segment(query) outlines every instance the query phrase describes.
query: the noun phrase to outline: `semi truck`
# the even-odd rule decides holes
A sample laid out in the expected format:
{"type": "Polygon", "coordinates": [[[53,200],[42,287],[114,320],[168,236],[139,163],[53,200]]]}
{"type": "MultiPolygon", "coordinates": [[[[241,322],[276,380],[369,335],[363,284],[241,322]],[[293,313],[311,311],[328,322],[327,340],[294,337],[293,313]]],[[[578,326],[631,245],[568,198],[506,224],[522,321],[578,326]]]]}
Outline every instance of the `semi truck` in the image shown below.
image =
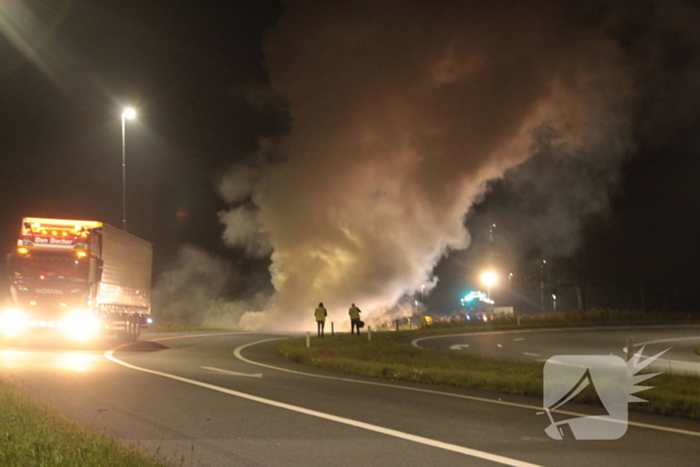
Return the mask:
{"type": "Polygon", "coordinates": [[[7,268],[12,306],[0,311],[0,332],[8,337],[37,334],[57,335],[84,341],[115,336],[121,342],[135,341],[150,322],[151,298],[152,244],[131,234],[98,221],[92,221],[27,217],[23,218],[16,249],[8,257],[7,268]]]}

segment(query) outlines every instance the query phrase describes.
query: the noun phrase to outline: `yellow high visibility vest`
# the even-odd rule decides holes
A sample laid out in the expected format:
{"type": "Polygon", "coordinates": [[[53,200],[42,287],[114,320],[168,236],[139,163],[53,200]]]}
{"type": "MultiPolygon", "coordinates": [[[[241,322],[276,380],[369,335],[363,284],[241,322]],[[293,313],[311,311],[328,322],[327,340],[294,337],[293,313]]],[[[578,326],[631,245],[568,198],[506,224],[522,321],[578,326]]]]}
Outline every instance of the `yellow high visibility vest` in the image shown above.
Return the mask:
{"type": "Polygon", "coordinates": [[[316,321],[325,321],[327,313],[325,308],[323,307],[317,307],[315,310],[315,317],[316,321]]]}
{"type": "Polygon", "coordinates": [[[359,308],[355,307],[351,307],[349,310],[349,314],[351,319],[360,319],[360,312],[359,308]]]}

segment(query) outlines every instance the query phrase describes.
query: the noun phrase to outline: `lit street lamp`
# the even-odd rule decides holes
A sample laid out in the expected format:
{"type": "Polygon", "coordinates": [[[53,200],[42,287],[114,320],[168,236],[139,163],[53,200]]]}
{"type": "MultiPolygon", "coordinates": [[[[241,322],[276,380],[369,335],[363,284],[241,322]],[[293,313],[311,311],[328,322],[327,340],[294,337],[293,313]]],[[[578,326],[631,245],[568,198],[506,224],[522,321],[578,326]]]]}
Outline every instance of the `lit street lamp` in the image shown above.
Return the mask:
{"type": "Polygon", "coordinates": [[[127,228],[126,227],[126,119],[133,119],[136,115],[136,111],[132,108],[129,107],[124,109],[121,115],[122,127],[122,161],[123,183],[123,229],[126,233],[127,228]]]}
{"type": "Polygon", "coordinates": [[[481,276],[481,280],[483,284],[487,286],[487,293],[489,300],[490,298],[490,294],[491,286],[495,285],[497,282],[497,276],[495,272],[493,271],[485,271],[481,276]]]}

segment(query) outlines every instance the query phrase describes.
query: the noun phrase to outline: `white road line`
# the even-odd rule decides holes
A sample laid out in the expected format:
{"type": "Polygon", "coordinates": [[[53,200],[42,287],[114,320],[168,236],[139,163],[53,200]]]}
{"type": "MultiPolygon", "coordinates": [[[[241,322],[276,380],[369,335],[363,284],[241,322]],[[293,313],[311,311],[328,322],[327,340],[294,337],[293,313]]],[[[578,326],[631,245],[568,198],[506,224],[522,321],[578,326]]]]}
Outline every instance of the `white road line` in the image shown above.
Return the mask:
{"type": "Polygon", "coordinates": [[[469,348],[469,344],[457,344],[450,346],[451,351],[452,350],[462,350],[466,348],[469,348]]]}
{"type": "Polygon", "coordinates": [[[512,340],[515,342],[524,341],[527,339],[523,338],[516,338],[512,340]]]}
{"type": "Polygon", "coordinates": [[[475,332],[460,333],[429,336],[414,339],[411,343],[412,346],[419,348],[418,342],[426,340],[439,339],[451,337],[482,335],[519,334],[539,333],[562,332],[595,331],[647,330],[668,329],[698,329],[698,325],[677,325],[645,326],[634,325],[630,326],[616,326],[612,327],[608,326],[574,327],[568,328],[541,328],[499,331],[475,332]]]}
{"type": "Polygon", "coordinates": [[[221,369],[215,367],[201,366],[201,368],[212,371],[230,375],[237,376],[251,377],[258,378],[262,378],[264,374],[260,373],[253,374],[247,373],[242,373],[229,370],[221,369]]]}
{"type": "Polygon", "coordinates": [[[696,336],[692,337],[676,338],[664,339],[654,340],[650,341],[635,343],[635,346],[647,345],[660,343],[673,342],[691,340],[696,340],[700,341],[700,336],[696,336]]]}
{"type": "MultiPolygon", "coordinates": [[[[272,338],[254,342],[237,347],[233,352],[235,357],[245,362],[250,364],[284,372],[318,378],[362,384],[381,387],[392,388],[410,391],[458,398],[462,399],[520,408],[539,412],[543,410],[542,407],[485,398],[445,392],[420,388],[346,378],[308,373],[274,366],[253,361],[242,356],[241,351],[245,348],[267,342],[286,339],[287,338],[272,338]]],[[[629,421],[626,423],[631,426],[698,437],[700,437],[700,432],[678,429],[674,428],[629,421]]],[[[551,412],[568,415],[579,416],[591,416],[587,414],[561,410],[551,410],[551,412]]],[[[545,359],[536,360],[542,362],[548,361],[545,359]]],[[[619,422],[616,420],[611,420],[611,422],[619,422]]],[[[619,421],[621,424],[626,422],[619,421]]]]}
{"type": "Polygon", "coordinates": [[[304,408],[240,392],[194,380],[166,373],[135,366],[115,358],[111,350],[104,353],[105,358],[113,362],[128,368],[190,384],[237,397],[279,408],[331,421],[417,443],[490,461],[514,467],[542,467],[538,465],[485,452],[415,435],[363,422],[304,408]]]}
{"type": "Polygon", "coordinates": [[[521,353],[527,356],[538,357],[541,355],[536,353],[523,352],[521,353]]]}

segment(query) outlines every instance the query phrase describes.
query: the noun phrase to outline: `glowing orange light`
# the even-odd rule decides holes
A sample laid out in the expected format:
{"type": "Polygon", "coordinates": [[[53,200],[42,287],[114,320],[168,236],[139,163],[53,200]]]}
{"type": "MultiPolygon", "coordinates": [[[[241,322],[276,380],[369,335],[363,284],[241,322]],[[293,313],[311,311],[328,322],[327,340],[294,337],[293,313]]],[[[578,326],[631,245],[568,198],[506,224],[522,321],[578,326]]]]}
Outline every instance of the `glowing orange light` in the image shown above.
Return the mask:
{"type": "Polygon", "coordinates": [[[18,252],[21,254],[25,254],[28,253],[28,249],[26,248],[18,248],[18,252]]]}
{"type": "Polygon", "coordinates": [[[78,251],[77,254],[78,257],[84,257],[88,254],[84,251],[78,251]]]}

